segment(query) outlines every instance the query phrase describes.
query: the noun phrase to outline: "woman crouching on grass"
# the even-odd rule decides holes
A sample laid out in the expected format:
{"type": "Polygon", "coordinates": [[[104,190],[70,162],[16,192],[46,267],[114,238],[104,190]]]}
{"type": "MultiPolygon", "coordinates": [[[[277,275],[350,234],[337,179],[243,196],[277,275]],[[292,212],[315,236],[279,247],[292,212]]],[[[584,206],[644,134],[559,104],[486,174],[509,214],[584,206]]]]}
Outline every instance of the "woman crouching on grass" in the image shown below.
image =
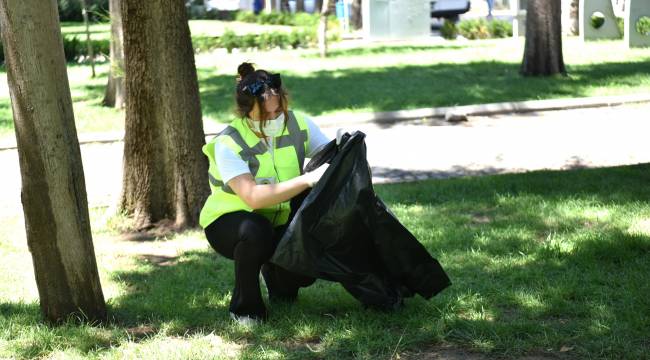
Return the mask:
{"type": "Polygon", "coordinates": [[[220,254],[235,261],[235,284],[230,303],[230,314],[233,319],[243,324],[254,323],[267,318],[268,313],[260,291],[259,274],[261,270],[269,293],[269,300],[295,301],[299,288],[311,285],[316,280],[290,272],[268,262],[276,248],[290,220],[291,210],[290,200],[315,184],[326,170],[327,164],[308,174],[302,174],[305,157],[311,157],[322,146],[330,141],[310,119],[289,110],[287,93],[282,86],[280,75],[261,70],[255,70],[251,63],[242,63],[238,68],[238,77],[235,97],[239,118],[235,120],[202,149],[209,160],[209,178],[212,192],[201,211],[200,223],[211,246],[220,254]]]}

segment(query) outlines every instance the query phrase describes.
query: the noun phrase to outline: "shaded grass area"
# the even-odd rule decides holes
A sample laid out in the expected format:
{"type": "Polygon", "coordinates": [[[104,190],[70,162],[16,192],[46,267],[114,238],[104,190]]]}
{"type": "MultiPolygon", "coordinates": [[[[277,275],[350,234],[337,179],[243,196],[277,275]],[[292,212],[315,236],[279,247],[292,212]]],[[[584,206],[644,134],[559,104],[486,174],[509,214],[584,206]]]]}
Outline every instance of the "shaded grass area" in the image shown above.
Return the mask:
{"type": "MultiPolygon", "coordinates": [[[[100,327],[70,325],[55,329],[39,324],[38,306],[28,301],[1,300],[0,313],[0,356],[27,358],[49,355],[76,357],[212,358],[216,357],[267,358],[355,358],[382,359],[419,353],[424,349],[451,346],[493,357],[514,358],[524,355],[571,358],[646,358],[650,345],[646,332],[650,325],[650,285],[645,279],[650,269],[650,164],[612,168],[550,171],[376,186],[376,191],[401,220],[445,267],[454,285],[429,301],[419,298],[408,299],[405,308],[391,314],[365,310],[337,284],[321,281],[302,291],[297,305],[272,304],[270,322],[250,330],[233,325],[226,314],[233,281],[232,262],[209,250],[200,230],[152,242],[148,246],[178,248],[178,254],[165,256],[143,253],[124,258],[129,249],[147,244],[101,239],[98,252],[103,284],[108,293],[112,322],[100,327]]],[[[0,247],[4,258],[17,256],[11,247],[0,247]]],[[[11,298],[6,292],[1,299],[11,298]]]]}

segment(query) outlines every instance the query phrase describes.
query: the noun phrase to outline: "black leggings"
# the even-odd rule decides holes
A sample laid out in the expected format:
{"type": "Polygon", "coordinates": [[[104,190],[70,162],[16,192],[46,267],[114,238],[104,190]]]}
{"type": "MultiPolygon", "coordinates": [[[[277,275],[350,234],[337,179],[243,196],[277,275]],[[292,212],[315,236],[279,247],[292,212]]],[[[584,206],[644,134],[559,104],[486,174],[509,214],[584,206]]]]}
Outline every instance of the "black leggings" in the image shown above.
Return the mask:
{"type": "Polygon", "coordinates": [[[222,215],[215,221],[205,228],[206,237],[212,247],[221,255],[234,260],[235,272],[235,284],[230,304],[230,311],[237,315],[245,315],[264,319],[268,316],[261,294],[259,280],[259,273],[264,264],[263,273],[271,301],[275,298],[292,300],[296,298],[299,288],[311,285],[315,279],[290,272],[268,262],[275,250],[282,235],[286,229],[286,225],[274,228],[269,220],[263,216],[253,212],[240,211],[222,215]]]}

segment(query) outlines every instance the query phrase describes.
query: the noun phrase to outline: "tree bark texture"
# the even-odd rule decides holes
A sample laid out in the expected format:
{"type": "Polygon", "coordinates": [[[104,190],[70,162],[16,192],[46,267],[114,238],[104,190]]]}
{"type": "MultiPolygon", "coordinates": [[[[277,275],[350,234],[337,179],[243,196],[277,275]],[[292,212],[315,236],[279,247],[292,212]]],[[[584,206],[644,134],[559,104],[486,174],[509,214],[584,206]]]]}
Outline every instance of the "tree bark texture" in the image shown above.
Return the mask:
{"type": "Polygon", "coordinates": [[[27,242],[32,256],[41,309],[46,319],[56,322],[75,316],[91,320],[105,320],[106,309],[98,273],[91,234],[83,169],[76,129],[63,49],[57,4],[55,0],[0,0],[0,21],[15,128],[22,181],[21,195],[25,220],[27,242]]]}
{"type": "Polygon", "coordinates": [[[120,0],[109,0],[109,9],[111,24],[110,61],[111,67],[109,73],[108,81],[103,102],[104,106],[119,108],[123,108],[125,101],[124,74],[124,61],[122,24],[120,8],[120,0]]]}
{"type": "Polygon", "coordinates": [[[196,71],[187,18],[183,0],[157,0],[153,1],[123,0],[121,5],[124,34],[126,106],[123,188],[121,198],[121,208],[134,217],[136,230],[143,230],[159,224],[173,224],[175,230],[197,225],[200,210],[210,191],[207,179],[208,163],[200,148],[205,144],[196,71]]]}
{"type": "Polygon", "coordinates": [[[560,0],[528,0],[527,6],[526,27],[526,35],[524,56],[521,68],[521,73],[526,76],[547,76],[557,74],[566,74],[565,66],[563,60],[561,30],[561,4],[560,0]]]}

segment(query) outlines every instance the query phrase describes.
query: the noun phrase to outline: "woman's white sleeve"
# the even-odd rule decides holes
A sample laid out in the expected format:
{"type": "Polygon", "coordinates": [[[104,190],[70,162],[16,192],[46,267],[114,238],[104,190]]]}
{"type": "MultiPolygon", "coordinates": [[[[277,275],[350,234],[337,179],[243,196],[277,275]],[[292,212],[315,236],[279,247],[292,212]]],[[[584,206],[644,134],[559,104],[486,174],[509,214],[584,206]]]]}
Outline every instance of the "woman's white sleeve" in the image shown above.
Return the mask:
{"type": "Polygon", "coordinates": [[[314,155],[319,151],[321,147],[333,140],[326,136],[319,127],[315,123],[311,118],[305,116],[305,119],[309,128],[309,140],[306,157],[310,158],[314,155]]]}
{"type": "Polygon", "coordinates": [[[226,183],[233,178],[241,174],[250,173],[250,170],[246,162],[239,157],[233,150],[217,142],[215,145],[215,161],[223,182],[226,183]]]}

